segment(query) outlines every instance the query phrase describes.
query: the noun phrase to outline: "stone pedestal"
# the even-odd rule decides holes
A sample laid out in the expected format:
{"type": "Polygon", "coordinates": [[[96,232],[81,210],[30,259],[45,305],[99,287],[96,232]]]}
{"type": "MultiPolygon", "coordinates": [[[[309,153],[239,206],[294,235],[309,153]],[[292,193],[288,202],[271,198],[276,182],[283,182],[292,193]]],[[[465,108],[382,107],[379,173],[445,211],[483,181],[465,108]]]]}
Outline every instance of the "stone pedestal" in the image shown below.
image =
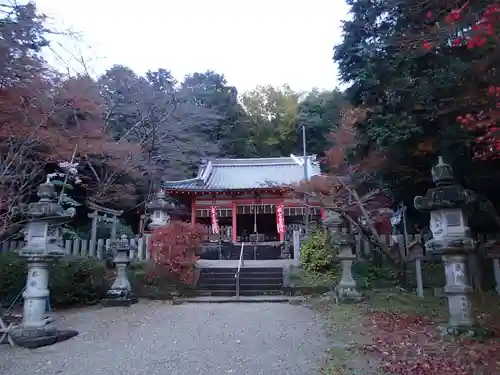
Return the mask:
{"type": "Polygon", "coordinates": [[[454,330],[468,330],[474,323],[471,312],[471,306],[468,295],[473,291],[472,287],[467,284],[467,277],[466,273],[467,259],[466,254],[462,253],[451,254],[443,255],[443,260],[445,267],[446,284],[443,291],[448,299],[449,314],[448,328],[454,330]]]}
{"type": "Polygon", "coordinates": [[[335,289],[335,293],[336,301],[341,303],[344,302],[356,302],[361,300],[362,296],[357,290],[356,282],[352,274],[352,265],[356,259],[356,257],[352,252],[352,247],[354,243],[347,232],[347,228],[343,228],[341,232],[337,234],[338,238],[336,239],[336,243],[339,248],[338,258],[342,267],[342,273],[341,278],[335,289]]]}
{"type": "Polygon", "coordinates": [[[48,283],[49,279],[48,266],[56,258],[64,256],[64,250],[58,245],[59,233],[58,221],[66,220],[75,214],[74,208],[66,211],[54,200],[55,196],[54,186],[48,181],[40,186],[38,192],[40,202],[32,203],[28,206],[27,214],[30,219],[27,232],[27,245],[20,250],[19,255],[26,259],[28,270],[26,287],[23,295],[24,301],[22,323],[13,327],[10,332],[10,336],[15,344],[22,347],[33,348],[50,345],[76,336],[79,332],[71,330],[59,330],[49,324],[54,320],[45,315],[47,297],[49,296],[48,283]]]}
{"type": "Polygon", "coordinates": [[[356,260],[356,256],[352,252],[352,247],[354,242],[351,236],[348,232],[345,221],[337,212],[330,210],[325,211],[326,216],[324,223],[328,229],[333,248],[338,250],[338,255],[337,255],[342,267],[342,274],[341,279],[337,285],[334,288],[333,292],[336,303],[347,303],[360,301],[362,299],[362,295],[357,291],[356,282],[352,274],[352,263],[356,260]]]}
{"type": "Polygon", "coordinates": [[[116,278],[110,289],[108,291],[105,299],[101,302],[105,306],[129,306],[137,302],[138,298],[132,293],[132,289],[127,274],[127,268],[130,262],[129,254],[130,250],[130,246],[126,235],[122,235],[120,240],[112,241],[110,247],[115,251],[116,255],[114,259],[117,273],[116,278]]]}

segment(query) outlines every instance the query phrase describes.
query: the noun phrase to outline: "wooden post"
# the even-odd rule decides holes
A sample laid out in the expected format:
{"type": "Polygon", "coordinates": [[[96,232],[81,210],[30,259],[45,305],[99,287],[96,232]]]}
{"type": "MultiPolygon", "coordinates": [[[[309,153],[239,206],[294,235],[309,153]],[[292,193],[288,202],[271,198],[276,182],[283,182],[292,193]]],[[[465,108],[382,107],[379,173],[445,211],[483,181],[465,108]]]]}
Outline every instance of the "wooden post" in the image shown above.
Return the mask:
{"type": "Polygon", "coordinates": [[[112,219],[111,237],[112,240],[116,240],[117,238],[117,215],[113,214],[112,219]]]}
{"type": "Polygon", "coordinates": [[[415,261],[415,268],[417,287],[417,296],[421,298],[425,297],[424,296],[423,284],[421,266],[421,258],[417,257],[415,261]]]}
{"type": "Polygon", "coordinates": [[[191,209],[191,224],[194,226],[196,223],[196,200],[193,196],[192,200],[191,209]]]}
{"type": "Polygon", "coordinates": [[[233,198],[232,205],[232,241],[233,243],[237,242],[237,208],[236,203],[233,198]]]}
{"type": "Polygon", "coordinates": [[[492,260],[494,275],[496,286],[495,284],[495,289],[498,295],[500,295],[500,265],[499,258],[493,258],[492,260]]]}
{"type": "Polygon", "coordinates": [[[90,245],[89,252],[91,256],[95,256],[97,252],[96,246],[97,242],[97,226],[98,214],[97,210],[94,210],[93,213],[92,213],[88,215],[91,219],[92,217],[91,232],[90,245]]]}

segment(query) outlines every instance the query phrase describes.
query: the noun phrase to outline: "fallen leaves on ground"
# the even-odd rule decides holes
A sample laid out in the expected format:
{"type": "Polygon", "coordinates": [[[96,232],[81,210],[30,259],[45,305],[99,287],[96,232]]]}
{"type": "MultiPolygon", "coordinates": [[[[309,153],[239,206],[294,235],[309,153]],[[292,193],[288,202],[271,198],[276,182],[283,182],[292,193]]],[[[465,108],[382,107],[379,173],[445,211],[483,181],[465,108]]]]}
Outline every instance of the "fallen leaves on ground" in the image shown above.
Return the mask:
{"type": "Polygon", "coordinates": [[[356,348],[365,353],[376,355],[380,360],[382,369],[385,373],[397,375],[487,375],[500,373],[500,341],[497,337],[480,341],[475,339],[445,336],[441,335],[436,322],[422,315],[389,311],[366,312],[365,332],[371,336],[372,343],[356,345],[356,348]]]}

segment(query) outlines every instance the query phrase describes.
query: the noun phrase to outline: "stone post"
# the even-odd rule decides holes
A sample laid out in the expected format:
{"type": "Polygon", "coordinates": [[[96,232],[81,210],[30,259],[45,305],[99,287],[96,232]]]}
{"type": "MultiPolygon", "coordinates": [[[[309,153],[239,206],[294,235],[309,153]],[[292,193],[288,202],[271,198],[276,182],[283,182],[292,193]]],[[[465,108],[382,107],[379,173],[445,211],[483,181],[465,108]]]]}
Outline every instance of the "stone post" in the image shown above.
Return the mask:
{"type": "Polygon", "coordinates": [[[292,234],[293,252],[293,262],[296,267],[300,266],[300,234],[299,230],[293,230],[292,234]]]}
{"type": "Polygon", "coordinates": [[[49,275],[48,266],[54,259],[65,256],[65,250],[59,246],[60,235],[59,226],[62,221],[66,221],[76,213],[74,207],[66,210],[57,202],[54,186],[47,177],[47,182],[40,185],[37,194],[40,200],[29,204],[26,213],[30,220],[27,226],[27,244],[20,251],[18,255],[26,259],[28,269],[26,286],[23,295],[24,300],[22,324],[12,328],[11,337],[16,345],[28,348],[35,348],[50,345],[70,338],[77,335],[77,331],[65,331],[57,330],[49,324],[53,320],[45,315],[47,299],[50,293],[48,289],[49,275]]]}
{"type": "Polygon", "coordinates": [[[500,242],[499,238],[489,242],[484,245],[485,251],[485,259],[491,259],[492,263],[494,277],[495,283],[495,290],[498,296],[500,293],[500,260],[499,262],[500,256],[500,242]]]}
{"type": "Polygon", "coordinates": [[[138,301],[137,297],[132,292],[130,283],[127,274],[127,268],[130,262],[130,245],[127,237],[124,233],[119,240],[113,240],[110,246],[116,255],[115,254],[114,262],[116,266],[116,278],[110,289],[108,291],[105,299],[101,302],[105,306],[130,306],[138,301]]]}
{"type": "Polygon", "coordinates": [[[470,236],[470,231],[467,225],[467,219],[462,210],[475,200],[474,192],[465,189],[454,181],[451,166],[443,162],[443,157],[439,157],[438,164],[432,168],[432,177],[436,187],[428,190],[425,196],[414,197],[414,207],[421,211],[430,212],[430,227],[434,238],[426,243],[427,252],[441,255],[445,266],[446,285],[443,291],[448,298],[449,316],[448,325],[444,327],[447,334],[474,334],[474,321],[471,311],[471,305],[469,295],[473,290],[469,284],[467,274],[467,254],[475,249],[475,242],[470,236]]]}
{"type": "Polygon", "coordinates": [[[342,272],[341,279],[335,287],[334,293],[336,302],[340,303],[345,302],[356,302],[360,300],[362,296],[357,290],[356,282],[352,274],[352,264],[356,259],[356,255],[353,254],[352,249],[354,242],[348,231],[345,221],[338,213],[328,210],[324,222],[329,232],[333,247],[338,249],[338,258],[340,261],[342,268],[342,272]]]}
{"type": "Polygon", "coordinates": [[[499,258],[495,258],[492,260],[493,266],[494,275],[495,281],[495,289],[497,294],[500,295],[500,265],[499,258]]]}

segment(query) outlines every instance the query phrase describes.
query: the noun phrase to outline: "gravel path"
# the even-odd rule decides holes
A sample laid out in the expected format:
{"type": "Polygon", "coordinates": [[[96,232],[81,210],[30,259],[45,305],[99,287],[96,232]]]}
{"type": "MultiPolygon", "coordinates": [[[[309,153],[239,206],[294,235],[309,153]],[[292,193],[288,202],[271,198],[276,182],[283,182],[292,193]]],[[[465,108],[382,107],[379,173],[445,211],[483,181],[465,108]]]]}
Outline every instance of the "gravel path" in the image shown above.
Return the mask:
{"type": "Polygon", "coordinates": [[[176,306],[160,302],[142,302],[127,309],[97,307],[67,312],[57,318],[59,326],[78,330],[80,335],[70,340],[48,347],[30,350],[0,345],[0,375],[23,375],[30,374],[53,375],[126,375],[150,374],[174,375],[221,374],[270,375],[309,375],[316,374],[328,341],[313,312],[306,307],[283,303],[277,304],[260,303],[246,304],[184,304],[176,306]]]}

